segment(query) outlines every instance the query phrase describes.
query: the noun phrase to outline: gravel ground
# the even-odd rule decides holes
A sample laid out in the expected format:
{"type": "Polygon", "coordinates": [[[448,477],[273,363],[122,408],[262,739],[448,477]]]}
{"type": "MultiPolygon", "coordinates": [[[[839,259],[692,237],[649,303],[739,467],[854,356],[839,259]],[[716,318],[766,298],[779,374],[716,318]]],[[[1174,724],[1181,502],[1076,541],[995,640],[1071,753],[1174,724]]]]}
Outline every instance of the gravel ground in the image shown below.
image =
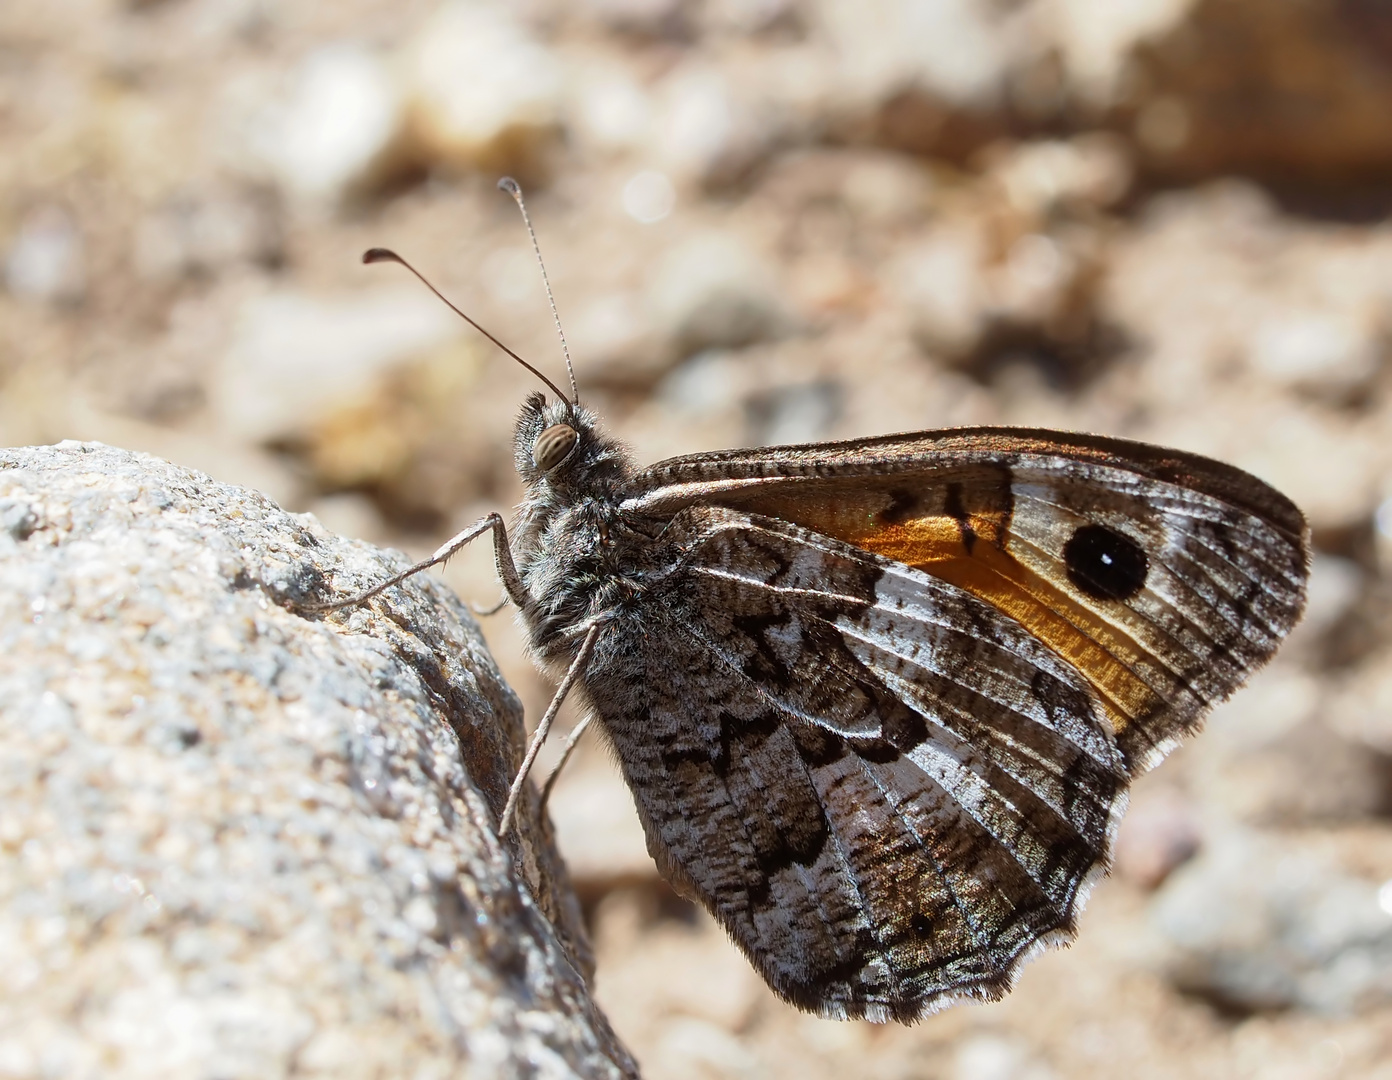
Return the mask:
{"type": "MultiPolygon", "coordinates": [[[[777,1002],[713,926],[659,883],[606,752],[587,744],[558,788],[551,813],[592,927],[598,1001],[649,1076],[688,1077],[1392,1077],[1392,206],[1391,17],[1375,4],[1311,0],[1159,0],[1098,5],[1065,0],[537,0],[511,4],[293,0],[65,0],[0,6],[0,444],[100,439],[250,486],[344,534],[424,553],[464,522],[516,500],[509,434],[516,406],[536,382],[453,318],[397,267],[360,265],[363,248],[396,247],[476,319],[559,381],[563,363],[524,227],[495,179],[508,171],[524,182],[584,395],[645,461],[703,449],[980,423],[1046,425],[1141,438],[1221,457],[1274,482],[1307,510],[1317,550],[1308,616],[1276,661],[1135,792],[1113,876],[1094,892],[1076,947],[1037,960],[1005,1003],[947,1011],[910,1030],[813,1020],[777,1002]]],[[[484,624],[492,652],[534,718],[548,695],[504,614],[484,624]]],[[[464,554],[443,576],[463,597],[488,604],[498,589],[483,549],[464,554]]]]}

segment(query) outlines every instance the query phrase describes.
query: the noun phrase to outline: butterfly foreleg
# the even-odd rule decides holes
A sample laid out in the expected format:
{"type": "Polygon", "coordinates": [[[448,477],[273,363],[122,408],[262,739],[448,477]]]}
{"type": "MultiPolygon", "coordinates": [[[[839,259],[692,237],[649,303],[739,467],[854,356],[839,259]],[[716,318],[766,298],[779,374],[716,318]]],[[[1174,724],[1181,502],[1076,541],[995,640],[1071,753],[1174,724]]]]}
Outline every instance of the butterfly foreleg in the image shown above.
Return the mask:
{"type": "MultiPolygon", "coordinates": [[[[497,569],[509,599],[521,609],[525,610],[531,605],[531,597],[516,568],[502,517],[495,512],[472,524],[447,541],[426,559],[376,585],[347,599],[333,602],[301,605],[306,611],[327,612],[355,606],[368,600],[418,573],[444,562],[483,533],[492,529],[497,569]]],[[[494,608],[482,613],[491,613],[502,607],[502,602],[494,608]]]]}
{"type": "Polygon", "coordinates": [[[548,777],[542,789],[539,801],[539,808],[544,809],[559,776],[582,736],[593,720],[595,714],[591,713],[586,716],[573,728],[564,745],[561,756],[548,777]]]}
{"type": "Polygon", "coordinates": [[[577,653],[540,721],[528,745],[523,761],[513,782],[500,820],[499,835],[500,839],[506,836],[515,815],[516,804],[532,767],[557,713],[570,690],[583,673],[589,661],[603,625],[603,621],[595,621],[590,623],[577,653]]]}
{"type": "Polygon", "coordinates": [[[485,608],[471,602],[468,606],[474,615],[482,617],[492,616],[502,610],[509,602],[511,598],[506,591],[495,604],[485,608]]]}

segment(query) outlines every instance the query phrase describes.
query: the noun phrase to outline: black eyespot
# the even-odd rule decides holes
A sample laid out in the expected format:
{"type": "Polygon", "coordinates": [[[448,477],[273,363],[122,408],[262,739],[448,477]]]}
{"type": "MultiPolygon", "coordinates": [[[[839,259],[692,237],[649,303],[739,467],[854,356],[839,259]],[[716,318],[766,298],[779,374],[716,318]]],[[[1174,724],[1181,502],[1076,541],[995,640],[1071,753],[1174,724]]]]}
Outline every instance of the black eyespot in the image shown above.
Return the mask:
{"type": "Polygon", "coordinates": [[[579,438],[578,432],[572,427],[562,422],[550,426],[541,432],[532,448],[532,459],[535,466],[544,472],[549,472],[565,461],[577,445],[579,438]]]}
{"type": "Polygon", "coordinates": [[[1107,527],[1093,524],[1078,528],[1064,546],[1063,554],[1068,578],[1075,586],[1092,597],[1103,600],[1125,600],[1135,595],[1144,586],[1148,571],[1148,560],[1144,551],[1134,540],[1107,527]]]}

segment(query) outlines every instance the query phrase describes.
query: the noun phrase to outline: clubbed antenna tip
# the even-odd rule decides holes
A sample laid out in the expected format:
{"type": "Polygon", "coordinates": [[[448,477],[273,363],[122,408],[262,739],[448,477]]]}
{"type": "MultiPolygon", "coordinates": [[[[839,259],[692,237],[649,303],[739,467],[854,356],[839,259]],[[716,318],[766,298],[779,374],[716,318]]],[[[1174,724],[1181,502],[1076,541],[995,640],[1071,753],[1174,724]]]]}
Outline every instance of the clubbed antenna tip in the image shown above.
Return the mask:
{"type": "Polygon", "coordinates": [[[565,400],[565,395],[553,382],[465,313],[447,298],[409,262],[394,251],[384,248],[371,248],[364,252],[361,262],[368,264],[383,262],[394,262],[403,266],[415,276],[433,293],[455,313],[518,363],[539,378],[561,400],[565,400]]]}

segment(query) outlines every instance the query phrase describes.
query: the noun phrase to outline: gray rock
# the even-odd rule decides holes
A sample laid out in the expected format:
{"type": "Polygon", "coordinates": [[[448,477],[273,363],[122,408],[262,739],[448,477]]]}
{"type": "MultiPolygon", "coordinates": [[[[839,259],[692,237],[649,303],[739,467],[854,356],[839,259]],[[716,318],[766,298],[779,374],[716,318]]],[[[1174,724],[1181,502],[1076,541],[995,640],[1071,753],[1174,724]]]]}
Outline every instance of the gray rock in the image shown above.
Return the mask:
{"type": "Polygon", "coordinates": [[[93,443],[0,451],[0,900],[0,972],[7,1004],[0,1025],[0,1070],[9,1076],[130,1077],[633,1076],[637,1070],[590,999],[583,979],[592,966],[573,893],[533,801],[507,845],[496,838],[497,819],[522,748],[521,711],[457,598],[424,577],[344,615],[304,616],[294,604],[360,587],[399,568],[403,557],[330,535],[312,517],[287,514],[258,494],[140,455],[93,443]]]}
{"type": "Polygon", "coordinates": [[[1152,915],[1169,951],[1164,964],[1176,987],[1242,1012],[1297,1007],[1330,1014],[1344,1014],[1392,1001],[1392,889],[1353,876],[1329,856],[1298,842],[1242,831],[1209,839],[1201,856],[1176,872],[1157,895],[1152,915]]]}

